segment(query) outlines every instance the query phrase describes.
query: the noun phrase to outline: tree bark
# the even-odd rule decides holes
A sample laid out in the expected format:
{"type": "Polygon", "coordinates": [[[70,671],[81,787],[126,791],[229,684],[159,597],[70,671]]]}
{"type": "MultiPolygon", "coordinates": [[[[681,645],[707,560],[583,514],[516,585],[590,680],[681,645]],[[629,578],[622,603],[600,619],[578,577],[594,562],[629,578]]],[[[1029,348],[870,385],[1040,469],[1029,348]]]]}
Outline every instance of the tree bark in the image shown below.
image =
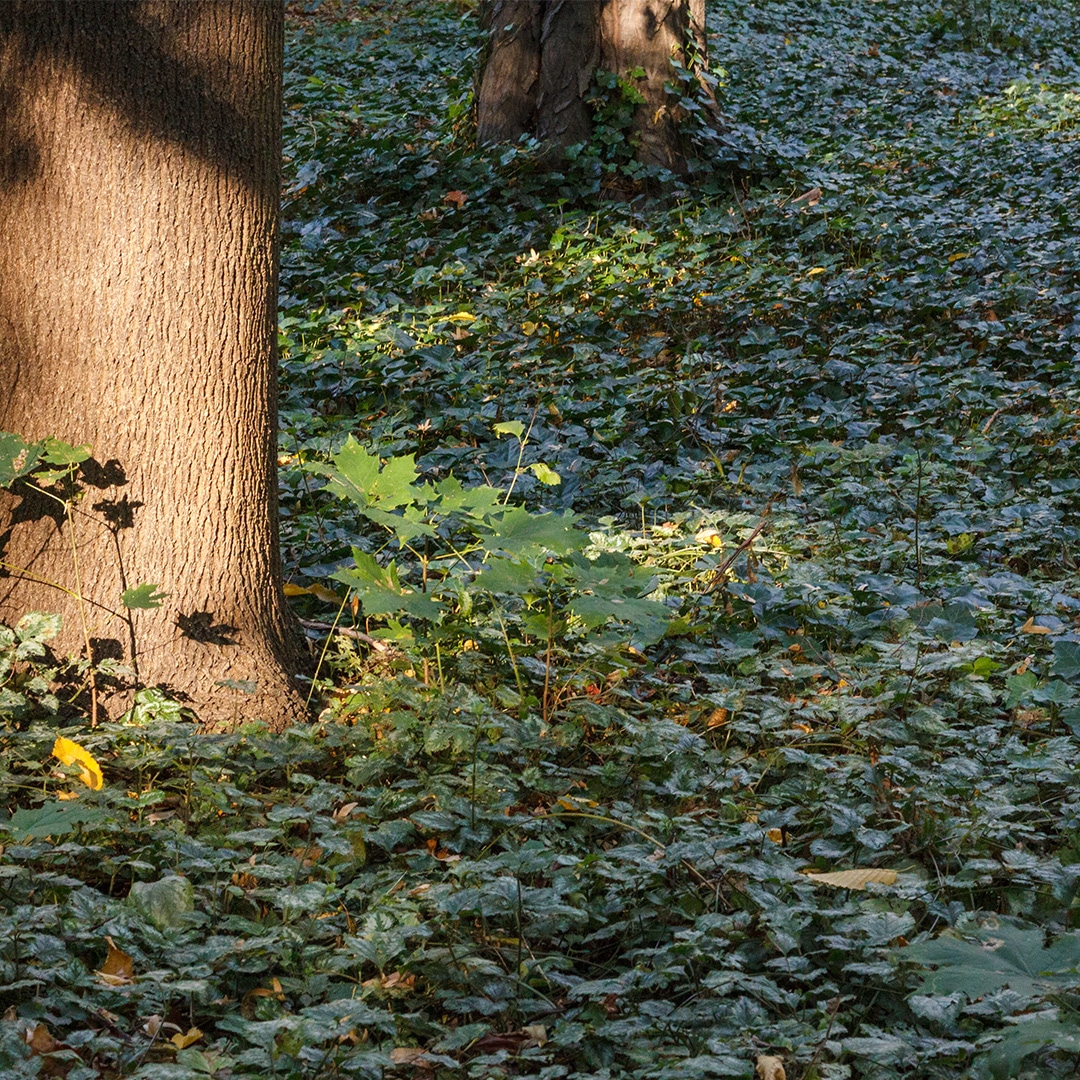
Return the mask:
{"type": "Polygon", "coordinates": [[[56,652],[80,651],[84,615],[96,658],[113,655],[135,663],[142,685],[160,686],[191,706],[204,723],[220,727],[255,718],[279,729],[304,714],[296,685],[297,639],[281,588],[276,505],[276,311],[283,19],[282,4],[260,0],[188,0],[184,3],[104,0],[5,0],[0,12],[0,427],[32,441],[49,435],[94,447],[78,478],[86,491],[70,521],[48,500],[25,490],[0,502],[0,618],[11,622],[26,610],[61,611],[65,624],[56,652]],[[124,618],[121,591],[152,582],[169,595],[162,607],[124,618]],[[56,586],[74,589],[73,541],[81,573],[82,606],[56,586]]]}
{"type": "Polygon", "coordinates": [[[685,147],[678,128],[684,115],[664,88],[671,79],[672,58],[689,67],[706,61],[705,0],[485,0],[481,18],[491,33],[477,96],[478,139],[482,143],[510,142],[531,134],[558,152],[588,139],[592,129],[587,98],[598,69],[609,71],[632,84],[646,100],[635,109],[634,128],[638,137],[638,160],[681,172],[686,170],[685,147]]]}

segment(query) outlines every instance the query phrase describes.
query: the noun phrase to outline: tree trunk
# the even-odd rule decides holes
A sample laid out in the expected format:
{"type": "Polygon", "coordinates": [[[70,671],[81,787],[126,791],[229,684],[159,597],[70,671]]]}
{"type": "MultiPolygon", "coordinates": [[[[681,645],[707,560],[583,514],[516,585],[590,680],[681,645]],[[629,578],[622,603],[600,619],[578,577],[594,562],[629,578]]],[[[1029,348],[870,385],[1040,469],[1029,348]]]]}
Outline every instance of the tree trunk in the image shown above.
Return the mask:
{"type": "Polygon", "coordinates": [[[523,135],[533,135],[558,152],[588,139],[591,127],[587,98],[598,69],[612,72],[634,87],[645,100],[635,109],[634,128],[638,138],[637,160],[681,172],[686,170],[685,148],[678,128],[683,115],[664,88],[671,79],[671,60],[676,59],[686,68],[706,63],[705,0],[485,0],[481,17],[491,33],[477,96],[478,139],[482,144],[515,141],[523,135]]]}
{"type": "Polygon", "coordinates": [[[181,2],[4,1],[0,8],[0,428],[31,440],[51,436],[94,446],[78,480],[86,491],[69,523],[54,503],[25,490],[0,502],[0,618],[12,622],[25,610],[62,611],[65,626],[56,652],[80,651],[85,624],[96,656],[133,660],[140,684],[162,687],[192,707],[203,722],[216,727],[256,718],[280,729],[304,712],[295,684],[296,638],[281,588],[276,506],[276,307],[283,19],[282,5],[261,0],[188,0],[181,2]],[[124,588],[151,582],[170,595],[160,608],[126,614],[119,601],[124,588]],[[80,580],[82,605],[58,587],[73,590],[80,580]]]}

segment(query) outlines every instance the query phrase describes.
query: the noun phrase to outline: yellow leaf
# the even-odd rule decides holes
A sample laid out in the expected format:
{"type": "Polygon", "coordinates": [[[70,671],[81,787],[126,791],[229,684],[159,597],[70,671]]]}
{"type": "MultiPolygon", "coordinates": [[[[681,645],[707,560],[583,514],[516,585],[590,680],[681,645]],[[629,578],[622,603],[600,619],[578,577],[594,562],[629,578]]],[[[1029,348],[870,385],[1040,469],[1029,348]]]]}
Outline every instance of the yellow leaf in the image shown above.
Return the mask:
{"type": "Polygon", "coordinates": [[[105,962],[97,972],[101,982],[111,986],[119,986],[128,984],[133,982],[133,958],[116,947],[111,937],[106,937],[109,951],[105,962]]]}
{"type": "Polygon", "coordinates": [[[309,593],[309,589],[306,587],[298,585],[294,583],[285,583],[283,587],[286,596],[294,596],[305,595],[309,593]]]}
{"type": "Polygon", "coordinates": [[[971,253],[967,252],[961,252],[950,255],[947,260],[951,264],[957,261],[971,257],[971,253]]]}
{"type": "Polygon", "coordinates": [[[755,1073],[760,1080],[786,1080],[786,1074],[781,1057],[769,1055],[759,1055],[756,1059],[755,1073]]]}
{"type": "Polygon", "coordinates": [[[1053,632],[1048,628],[1034,623],[1034,617],[1030,616],[1020,629],[1020,632],[1032,634],[1049,634],[1053,632]]]}
{"type": "Polygon", "coordinates": [[[61,791],[56,793],[59,801],[69,801],[77,799],[79,797],[77,792],[71,791],[67,792],[61,791]]]}
{"type": "Polygon", "coordinates": [[[476,320],[476,316],[466,311],[462,311],[446,316],[447,321],[462,322],[470,323],[476,320]]]}
{"type": "Polygon", "coordinates": [[[527,321],[522,324],[522,332],[528,336],[530,336],[535,333],[538,327],[537,323],[533,321],[527,321]]]}
{"type": "Polygon", "coordinates": [[[866,868],[824,873],[806,872],[806,877],[815,883],[856,890],[864,890],[868,883],[891,885],[895,883],[898,877],[896,870],[866,868]]]}
{"type": "Polygon", "coordinates": [[[816,276],[827,272],[827,269],[824,267],[814,267],[808,271],[806,276],[809,277],[816,276]]]}
{"type": "Polygon", "coordinates": [[[171,1041],[179,1050],[183,1050],[199,1040],[203,1037],[203,1033],[198,1027],[191,1027],[186,1034],[177,1033],[172,1036],[171,1041]]]}
{"type": "Polygon", "coordinates": [[[58,737],[55,741],[52,753],[65,765],[76,765],[80,768],[79,779],[89,787],[95,790],[101,789],[103,785],[103,777],[101,768],[95,758],[79,744],[66,738],[58,737]]]}

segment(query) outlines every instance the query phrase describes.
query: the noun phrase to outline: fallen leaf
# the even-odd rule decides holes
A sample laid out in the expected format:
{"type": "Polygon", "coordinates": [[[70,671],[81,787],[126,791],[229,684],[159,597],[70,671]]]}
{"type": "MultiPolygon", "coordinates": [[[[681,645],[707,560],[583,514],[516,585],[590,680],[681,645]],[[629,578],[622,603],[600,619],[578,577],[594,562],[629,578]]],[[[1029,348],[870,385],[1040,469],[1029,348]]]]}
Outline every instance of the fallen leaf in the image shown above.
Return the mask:
{"type": "Polygon", "coordinates": [[[863,890],[868,883],[891,885],[895,883],[898,877],[896,870],[867,868],[823,873],[805,872],[805,876],[810,880],[816,883],[855,890],[863,890]]]}
{"type": "Polygon", "coordinates": [[[791,200],[792,204],[805,202],[810,206],[816,205],[820,200],[822,196],[822,188],[815,186],[797,197],[791,200]]]}
{"type": "Polygon", "coordinates": [[[1048,628],[1034,623],[1034,616],[1030,616],[1020,629],[1020,633],[1039,634],[1049,634],[1053,632],[1048,628]]]}
{"type": "Polygon", "coordinates": [[[62,1044],[53,1038],[46,1025],[38,1022],[33,1028],[26,1031],[25,1039],[32,1053],[39,1056],[50,1054],[61,1048],[62,1044]]]}
{"type": "Polygon", "coordinates": [[[756,1059],[755,1071],[759,1080],[786,1080],[786,1074],[781,1057],[769,1055],[759,1055],[756,1059]]]}
{"type": "Polygon", "coordinates": [[[729,713],[728,709],[721,707],[716,707],[709,715],[706,722],[707,729],[713,729],[724,725],[728,722],[729,713]]]}
{"type": "Polygon", "coordinates": [[[133,961],[131,957],[116,947],[111,937],[106,937],[109,951],[106,960],[97,973],[101,982],[111,986],[120,986],[129,984],[133,982],[133,961]]]}
{"type": "Polygon", "coordinates": [[[396,1047],[391,1050],[391,1059],[394,1064],[400,1064],[407,1065],[414,1064],[418,1059],[423,1057],[425,1052],[422,1048],[416,1047],[396,1047]]]}
{"type": "Polygon", "coordinates": [[[94,757],[78,743],[59,736],[55,741],[52,753],[57,758],[65,765],[77,765],[79,769],[79,779],[87,786],[95,790],[101,789],[103,785],[103,775],[100,766],[94,757]]]}
{"type": "Polygon", "coordinates": [[[462,207],[466,203],[467,197],[465,193],[459,190],[452,190],[443,195],[443,202],[449,205],[453,205],[458,208],[462,207]]]}
{"type": "Polygon", "coordinates": [[[203,1038],[203,1033],[198,1027],[192,1027],[185,1034],[177,1033],[172,1036],[171,1041],[178,1050],[182,1050],[203,1038]]]}

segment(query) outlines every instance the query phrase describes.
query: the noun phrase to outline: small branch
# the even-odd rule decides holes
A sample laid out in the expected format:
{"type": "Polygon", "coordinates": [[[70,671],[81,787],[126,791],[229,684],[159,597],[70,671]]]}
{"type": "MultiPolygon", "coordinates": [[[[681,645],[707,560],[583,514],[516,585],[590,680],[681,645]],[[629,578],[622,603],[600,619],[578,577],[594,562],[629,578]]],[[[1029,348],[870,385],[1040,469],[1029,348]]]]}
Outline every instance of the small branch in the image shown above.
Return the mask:
{"type": "Polygon", "coordinates": [[[355,629],[301,618],[297,620],[303,628],[332,633],[336,633],[362,642],[381,652],[389,651],[392,647],[387,643],[355,629]]]}

